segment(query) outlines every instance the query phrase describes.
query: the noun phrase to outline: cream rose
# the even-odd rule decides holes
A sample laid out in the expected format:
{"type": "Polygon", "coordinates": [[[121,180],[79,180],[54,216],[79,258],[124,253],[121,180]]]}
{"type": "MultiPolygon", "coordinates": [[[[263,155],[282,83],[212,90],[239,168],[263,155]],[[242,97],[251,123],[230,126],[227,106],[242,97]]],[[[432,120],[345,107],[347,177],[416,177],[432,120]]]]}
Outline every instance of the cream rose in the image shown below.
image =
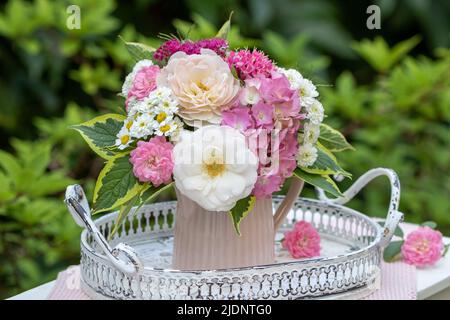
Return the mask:
{"type": "Polygon", "coordinates": [[[240,88],[238,79],[234,78],[227,63],[213,51],[208,49],[202,49],[200,54],[187,55],[185,52],[178,52],[172,55],[168,62],[167,66],[162,69],[157,78],[157,84],[170,87],[174,95],[178,98],[180,106],[179,114],[187,123],[192,125],[195,120],[199,120],[218,125],[221,121],[221,109],[231,103],[236,96],[240,88]]]}
{"type": "Polygon", "coordinates": [[[173,173],[176,186],[181,193],[195,202],[203,208],[210,211],[228,211],[234,207],[237,201],[248,196],[252,191],[257,178],[258,159],[246,145],[245,137],[236,129],[226,126],[208,125],[200,128],[193,132],[184,131],[179,142],[175,145],[173,152],[174,158],[174,168],[173,173]]]}

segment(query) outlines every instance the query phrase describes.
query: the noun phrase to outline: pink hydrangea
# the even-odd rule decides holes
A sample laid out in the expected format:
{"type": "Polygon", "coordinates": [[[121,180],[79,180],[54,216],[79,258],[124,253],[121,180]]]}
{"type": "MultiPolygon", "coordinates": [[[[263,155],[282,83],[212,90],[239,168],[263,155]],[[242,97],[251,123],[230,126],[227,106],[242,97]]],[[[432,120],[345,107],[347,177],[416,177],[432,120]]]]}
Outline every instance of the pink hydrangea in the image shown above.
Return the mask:
{"type": "Polygon", "coordinates": [[[237,72],[239,77],[243,80],[251,78],[260,77],[270,77],[275,68],[273,62],[263,53],[255,49],[251,51],[246,49],[247,50],[231,51],[227,59],[230,66],[234,66],[237,72]]]}
{"type": "Polygon", "coordinates": [[[422,267],[433,265],[441,258],[444,247],[442,235],[439,231],[434,230],[426,226],[424,227],[420,227],[408,235],[401,249],[404,262],[415,266],[422,267]]]}
{"type": "Polygon", "coordinates": [[[251,117],[249,108],[245,107],[236,107],[222,112],[222,125],[226,125],[237,129],[241,131],[244,131],[254,126],[252,117],[251,117]]]}
{"type": "Polygon", "coordinates": [[[256,198],[260,199],[269,197],[275,192],[279,191],[284,180],[281,176],[274,174],[269,174],[265,175],[263,174],[259,174],[252,193],[256,198]]]}
{"type": "Polygon", "coordinates": [[[253,117],[254,117],[256,125],[259,127],[262,127],[266,129],[271,129],[273,128],[274,120],[274,109],[272,105],[267,104],[262,101],[261,101],[251,107],[253,117]]]}
{"type": "Polygon", "coordinates": [[[151,182],[156,187],[162,184],[170,183],[174,165],[172,154],[173,145],[166,141],[164,137],[154,137],[147,142],[143,141],[139,141],[136,148],[131,152],[130,161],[133,166],[133,172],[140,182],[151,182]]]}
{"type": "Polygon", "coordinates": [[[267,103],[273,106],[277,118],[283,119],[281,118],[295,117],[299,116],[300,110],[300,102],[299,97],[298,90],[294,90],[290,88],[290,83],[286,76],[282,75],[275,78],[265,78],[261,79],[260,89],[261,98],[267,103]]]}
{"type": "Polygon", "coordinates": [[[199,41],[193,42],[188,40],[182,42],[177,39],[172,39],[167,41],[160,46],[155,52],[153,56],[155,60],[161,61],[165,61],[169,59],[171,55],[179,51],[184,52],[189,55],[194,54],[199,54],[202,48],[211,50],[215,52],[220,56],[225,57],[226,51],[228,47],[228,43],[226,40],[219,38],[213,38],[209,39],[203,39],[199,41]]]}
{"type": "Polygon", "coordinates": [[[291,176],[296,167],[296,156],[299,146],[297,137],[301,118],[298,91],[290,89],[290,83],[284,75],[274,74],[272,78],[253,78],[245,80],[245,89],[250,90],[239,99],[231,109],[222,112],[222,124],[237,128],[246,136],[249,147],[257,156],[259,160],[258,178],[252,193],[258,198],[267,198],[273,193],[279,191],[285,179],[291,176]]]}
{"type": "Polygon", "coordinates": [[[298,221],[295,225],[292,231],[289,231],[284,234],[284,239],[282,243],[283,248],[287,249],[289,251],[293,258],[297,259],[304,258],[310,258],[315,257],[320,255],[320,236],[316,229],[309,223],[304,221],[298,221]]]}
{"type": "Polygon", "coordinates": [[[130,99],[134,98],[140,100],[144,99],[149,95],[151,91],[155,90],[157,86],[156,81],[157,76],[160,71],[159,67],[155,65],[147,66],[140,69],[136,74],[133,80],[132,85],[129,91],[126,104],[128,105],[130,99]]]}

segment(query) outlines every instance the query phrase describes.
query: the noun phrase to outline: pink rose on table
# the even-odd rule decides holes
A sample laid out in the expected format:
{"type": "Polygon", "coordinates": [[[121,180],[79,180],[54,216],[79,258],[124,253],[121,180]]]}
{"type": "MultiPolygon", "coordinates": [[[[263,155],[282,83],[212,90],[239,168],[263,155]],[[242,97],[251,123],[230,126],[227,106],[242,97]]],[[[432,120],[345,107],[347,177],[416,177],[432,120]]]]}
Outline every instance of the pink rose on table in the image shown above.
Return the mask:
{"type": "Polygon", "coordinates": [[[130,161],[133,166],[133,174],[142,182],[151,182],[156,187],[162,184],[166,184],[170,182],[173,171],[174,164],[172,155],[173,145],[165,140],[163,137],[155,137],[146,142],[140,140],[137,144],[137,148],[131,152],[130,161]]]}
{"type": "Polygon", "coordinates": [[[320,236],[316,229],[309,223],[305,221],[298,221],[295,225],[292,231],[285,232],[285,237],[282,243],[283,248],[287,249],[289,251],[293,258],[297,259],[304,258],[310,258],[315,257],[320,255],[320,236]]]}
{"type": "Polygon", "coordinates": [[[408,235],[401,249],[404,262],[418,267],[422,267],[434,265],[442,256],[444,245],[442,235],[439,231],[434,230],[427,226],[423,227],[420,227],[408,235]]]}

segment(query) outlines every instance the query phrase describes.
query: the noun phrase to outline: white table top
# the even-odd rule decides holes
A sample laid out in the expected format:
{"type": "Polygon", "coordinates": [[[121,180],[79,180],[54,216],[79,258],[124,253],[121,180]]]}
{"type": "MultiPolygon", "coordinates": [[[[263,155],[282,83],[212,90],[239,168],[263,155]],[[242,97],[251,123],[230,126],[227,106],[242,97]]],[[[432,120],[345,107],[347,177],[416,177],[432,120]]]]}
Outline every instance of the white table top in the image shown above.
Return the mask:
{"type": "MultiPolygon", "coordinates": [[[[450,290],[450,252],[446,257],[440,260],[435,266],[422,269],[417,269],[417,298],[421,300],[428,298],[447,289],[450,290]]],[[[43,300],[47,298],[55,284],[56,280],[52,281],[9,298],[11,300],[43,300]]],[[[444,239],[444,243],[450,243],[450,238],[446,237],[444,239]]]]}

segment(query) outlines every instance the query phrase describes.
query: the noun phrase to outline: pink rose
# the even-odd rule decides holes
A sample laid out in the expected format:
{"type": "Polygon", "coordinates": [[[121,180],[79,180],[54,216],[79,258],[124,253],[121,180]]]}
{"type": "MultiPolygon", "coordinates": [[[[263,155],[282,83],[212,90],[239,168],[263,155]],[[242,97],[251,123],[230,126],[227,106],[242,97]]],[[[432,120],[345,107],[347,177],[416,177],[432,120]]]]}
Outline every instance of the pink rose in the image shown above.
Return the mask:
{"type": "Polygon", "coordinates": [[[304,258],[310,258],[315,257],[320,255],[320,236],[316,229],[309,223],[304,221],[298,221],[295,225],[292,231],[285,232],[283,243],[282,241],[282,246],[289,251],[293,258],[297,259],[304,258]]]}
{"type": "Polygon", "coordinates": [[[441,258],[444,247],[442,235],[439,231],[434,230],[426,226],[424,227],[420,227],[408,235],[401,249],[404,262],[418,267],[422,267],[430,265],[433,265],[441,258]]]}
{"type": "Polygon", "coordinates": [[[133,97],[139,100],[141,100],[148,96],[151,91],[155,90],[157,86],[156,83],[156,78],[160,71],[159,67],[155,65],[147,66],[140,69],[136,74],[133,80],[132,85],[128,93],[127,101],[133,97]]]}
{"type": "Polygon", "coordinates": [[[151,182],[156,187],[162,184],[170,183],[174,165],[172,154],[173,145],[166,141],[164,137],[155,137],[146,142],[140,140],[137,144],[137,148],[131,152],[130,161],[133,165],[133,174],[142,182],[151,182]]]}

